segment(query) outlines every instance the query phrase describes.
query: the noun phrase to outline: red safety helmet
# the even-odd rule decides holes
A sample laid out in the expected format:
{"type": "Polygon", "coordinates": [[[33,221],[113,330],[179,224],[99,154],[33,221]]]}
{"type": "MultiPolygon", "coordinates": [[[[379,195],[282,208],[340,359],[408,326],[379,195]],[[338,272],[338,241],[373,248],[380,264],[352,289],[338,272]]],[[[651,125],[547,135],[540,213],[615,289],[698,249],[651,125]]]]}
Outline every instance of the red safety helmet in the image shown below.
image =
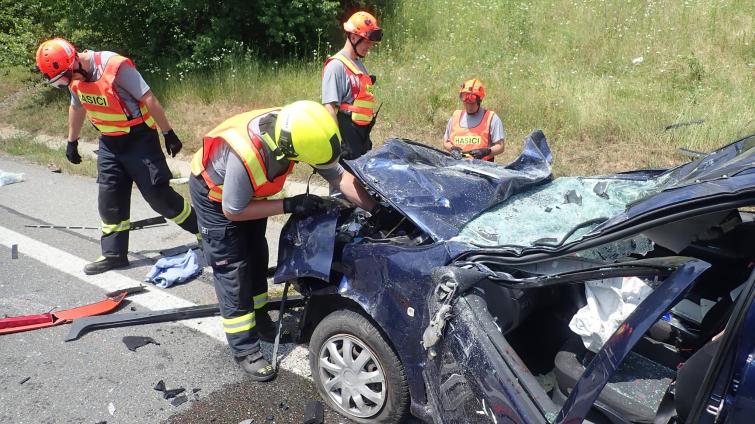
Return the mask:
{"type": "Polygon", "coordinates": [[[64,39],[60,38],[56,38],[42,43],[37,50],[36,55],[36,63],[38,68],[47,80],[47,82],[57,88],[62,88],[68,85],[72,78],[73,71],[76,55],[76,49],[71,43],[64,39]]]}
{"type": "Polygon", "coordinates": [[[345,32],[354,34],[373,42],[380,42],[382,39],[383,31],[378,25],[375,17],[369,13],[362,11],[360,11],[353,14],[343,25],[344,30],[345,32]]]}
{"type": "Polygon", "coordinates": [[[481,81],[477,79],[471,79],[464,82],[461,86],[459,93],[461,99],[465,102],[472,103],[477,101],[481,101],[485,96],[485,89],[481,81]]]}

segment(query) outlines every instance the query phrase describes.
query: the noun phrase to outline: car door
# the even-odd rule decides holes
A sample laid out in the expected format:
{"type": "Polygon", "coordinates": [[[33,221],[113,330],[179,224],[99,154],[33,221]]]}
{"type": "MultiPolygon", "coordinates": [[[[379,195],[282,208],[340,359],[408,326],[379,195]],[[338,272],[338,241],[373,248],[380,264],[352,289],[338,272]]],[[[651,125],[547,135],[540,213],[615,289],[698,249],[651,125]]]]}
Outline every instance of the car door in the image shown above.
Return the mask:
{"type": "MultiPolygon", "coordinates": [[[[551,400],[507,342],[497,324],[487,311],[484,294],[474,288],[476,281],[466,273],[434,273],[439,286],[454,286],[459,291],[457,301],[449,301],[446,296],[440,303],[454,303],[442,336],[434,344],[432,336],[423,338],[429,357],[423,374],[436,423],[470,422],[575,423],[584,420],[601,391],[626,356],[655,321],[682,297],[709,265],[697,259],[675,257],[609,265],[548,276],[516,278],[498,283],[525,290],[559,284],[568,284],[611,276],[662,275],[666,278],[635,310],[608,340],[589,365],[560,410],[551,400]]],[[[444,307],[430,304],[436,318],[445,311],[444,307]]],[[[426,335],[433,325],[431,320],[426,335]]]]}

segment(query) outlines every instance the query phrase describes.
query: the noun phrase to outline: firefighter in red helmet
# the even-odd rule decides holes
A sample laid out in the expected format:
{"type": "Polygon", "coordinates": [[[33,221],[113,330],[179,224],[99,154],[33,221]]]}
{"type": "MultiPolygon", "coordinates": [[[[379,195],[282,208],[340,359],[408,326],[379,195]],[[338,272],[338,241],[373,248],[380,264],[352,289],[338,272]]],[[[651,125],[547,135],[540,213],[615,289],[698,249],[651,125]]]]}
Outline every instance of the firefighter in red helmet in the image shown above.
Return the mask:
{"type": "Polygon", "coordinates": [[[145,199],[155,211],[172,220],[185,230],[198,236],[196,216],[189,203],[168,185],[172,175],[160,146],[157,127],[162,131],[167,152],[174,156],[181,150],[182,144],[172,128],[161,105],[130,59],[109,51],[78,51],[71,43],[61,38],[44,41],[38,48],[36,54],[37,67],[51,86],[71,91],[71,99],[68,115],[69,126],[66,153],[68,160],[76,165],[82,161],[78,151],[78,138],[86,116],[100,133],[98,156],[98,207],[102,223],[101,247],[103,256],[84,267],[85,274],[96,274],[129,265],[127,257],[130,223],[130,202],[132,186],[135,183],[145,199]]]}
{"type": "Polygon", "coordinates": [[[376,103],[373,89],[376,79],[375,75],[370,75],[362,60],[373,46],[382,40],[383,32],[374,16],[366,12],[361,11],[352,15],[343,25],[347,38],[342,50],[326,60],[323,70],[322,83],[322,103],[337,122],[343,139],[343,159],[357,159],[372,148],[370,133],[376,119],[376,103]]]}
{"type": "Polygon", "coordinates": [[[502,121],[494,112],[481,107],[481,103],[485,95],[485,89],[481,81],[477,79],[470,79],[463,83],[459,92],[459,96],[464,106],[464,110],[456,110],[449,120],[444,137],[444,147],[457,159],[465,157],[490,161],[494,161],[494,157],[504,151],[505,132],[502,121]]]}

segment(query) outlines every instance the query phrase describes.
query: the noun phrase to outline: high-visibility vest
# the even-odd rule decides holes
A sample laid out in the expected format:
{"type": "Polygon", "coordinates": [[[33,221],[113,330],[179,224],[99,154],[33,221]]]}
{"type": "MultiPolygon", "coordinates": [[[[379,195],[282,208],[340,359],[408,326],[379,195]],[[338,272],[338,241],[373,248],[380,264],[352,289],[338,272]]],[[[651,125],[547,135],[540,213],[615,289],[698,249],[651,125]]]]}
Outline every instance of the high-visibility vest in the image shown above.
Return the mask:
{"type": "Polygon", "coordinates": [[[129,58],[114,54],[103,67],[101,52],[93,52],[95,67],[101,70],[101,76],[97,81],[89,82],[78,80],[73,80],[70,85],[70,89],[79,99],[82,105],[86,109],[89,120],[103,135],[115,136],[128,134],[133,126],[144,123],[152,128],[156,128],[155,122],[147,108],[141,101],[138,102],[140,116],[131,116],[125,104],[119,96],[114,86],[114,82],[119,68],[123,65],[135,67],[133,63],[129,58]]]}
{"type": "MultiPolygon", "coordinates": [[[[450,133],[450,139],[451,143],[460,148],[465,152],[476,149],[490,147],[490,126],[494,113],[487,109],[481,121],[476,127],[470,128],[465,128],[461,127],[461,118],[464,111],[460,110],[456,110],[453,114],[452,119],[452,125],[450,133]]],[[[492,154],[481,158],[489,161],[493,159],[492,154]]]]}
{"type": "Polygon", "coordinates": [[[373,119],[375,107],[375,97],[373,91],[374,84],[370,75],[366,74],[349,59],[339,52],[326,60],[325,66],[332,60],[338,60],[344,64],[347,75],[351,83],[353,102],[352,104],[340,103],[339,110],[350,111],[352,120],[356,125],[369,125],[373,119]]]}
{"type": "Polygon", "coordinates": [[[290,160],[287,169],[282,175],[270,177],[260,150],[265,149],[263,142],[267,145],[267,151],[275,151],[277,146],[269,135],[260,135],[252,130],[252,123],[267,114],[281,109],[279,108],[270,108],[251,111],[231,117],[210,131],[203,139],[203,144],[193,157],[191,165],[193,175],[202,176],[209,189],[208,198],[213,201],[222,202],[223,181],[213,181],[205,168],[216,150],[223,143],[228,143],[229,147],[242,159],[254,190],[253,198],[258,199],[264,198],[278,193],[282,191],[284,183],[296,163],[290,160]]]}

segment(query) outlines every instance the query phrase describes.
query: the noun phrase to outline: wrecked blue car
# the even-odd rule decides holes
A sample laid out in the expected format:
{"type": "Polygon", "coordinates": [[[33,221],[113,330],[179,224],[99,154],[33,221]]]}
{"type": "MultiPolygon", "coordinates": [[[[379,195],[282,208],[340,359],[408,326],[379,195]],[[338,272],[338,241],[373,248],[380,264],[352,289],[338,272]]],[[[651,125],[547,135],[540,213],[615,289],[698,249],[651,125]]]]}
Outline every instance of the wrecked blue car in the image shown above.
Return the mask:
{"type": "Polygon", "coordinates": [[[406,140],[394,139],[348,165],[385,208],[375,216],[341,203],[319,216],[293,217],[282,230],[275,281],[293,283],[307,301],[301,319],[301,338],[309,343],[312,378],[324,400],[342,415],[358,423],[400,422],[410,415],[432,423],[502,422],[525,423],[648,423],[751,422],[755,406],[755,337],[755,270],[755,136],[750,136],[673,169],[636,171],[597,177],[551,177],[551,153],[542,132],[528,135],[521,156],[506,166],[475,160],[454,160],[444,152],[406,140]]]}

